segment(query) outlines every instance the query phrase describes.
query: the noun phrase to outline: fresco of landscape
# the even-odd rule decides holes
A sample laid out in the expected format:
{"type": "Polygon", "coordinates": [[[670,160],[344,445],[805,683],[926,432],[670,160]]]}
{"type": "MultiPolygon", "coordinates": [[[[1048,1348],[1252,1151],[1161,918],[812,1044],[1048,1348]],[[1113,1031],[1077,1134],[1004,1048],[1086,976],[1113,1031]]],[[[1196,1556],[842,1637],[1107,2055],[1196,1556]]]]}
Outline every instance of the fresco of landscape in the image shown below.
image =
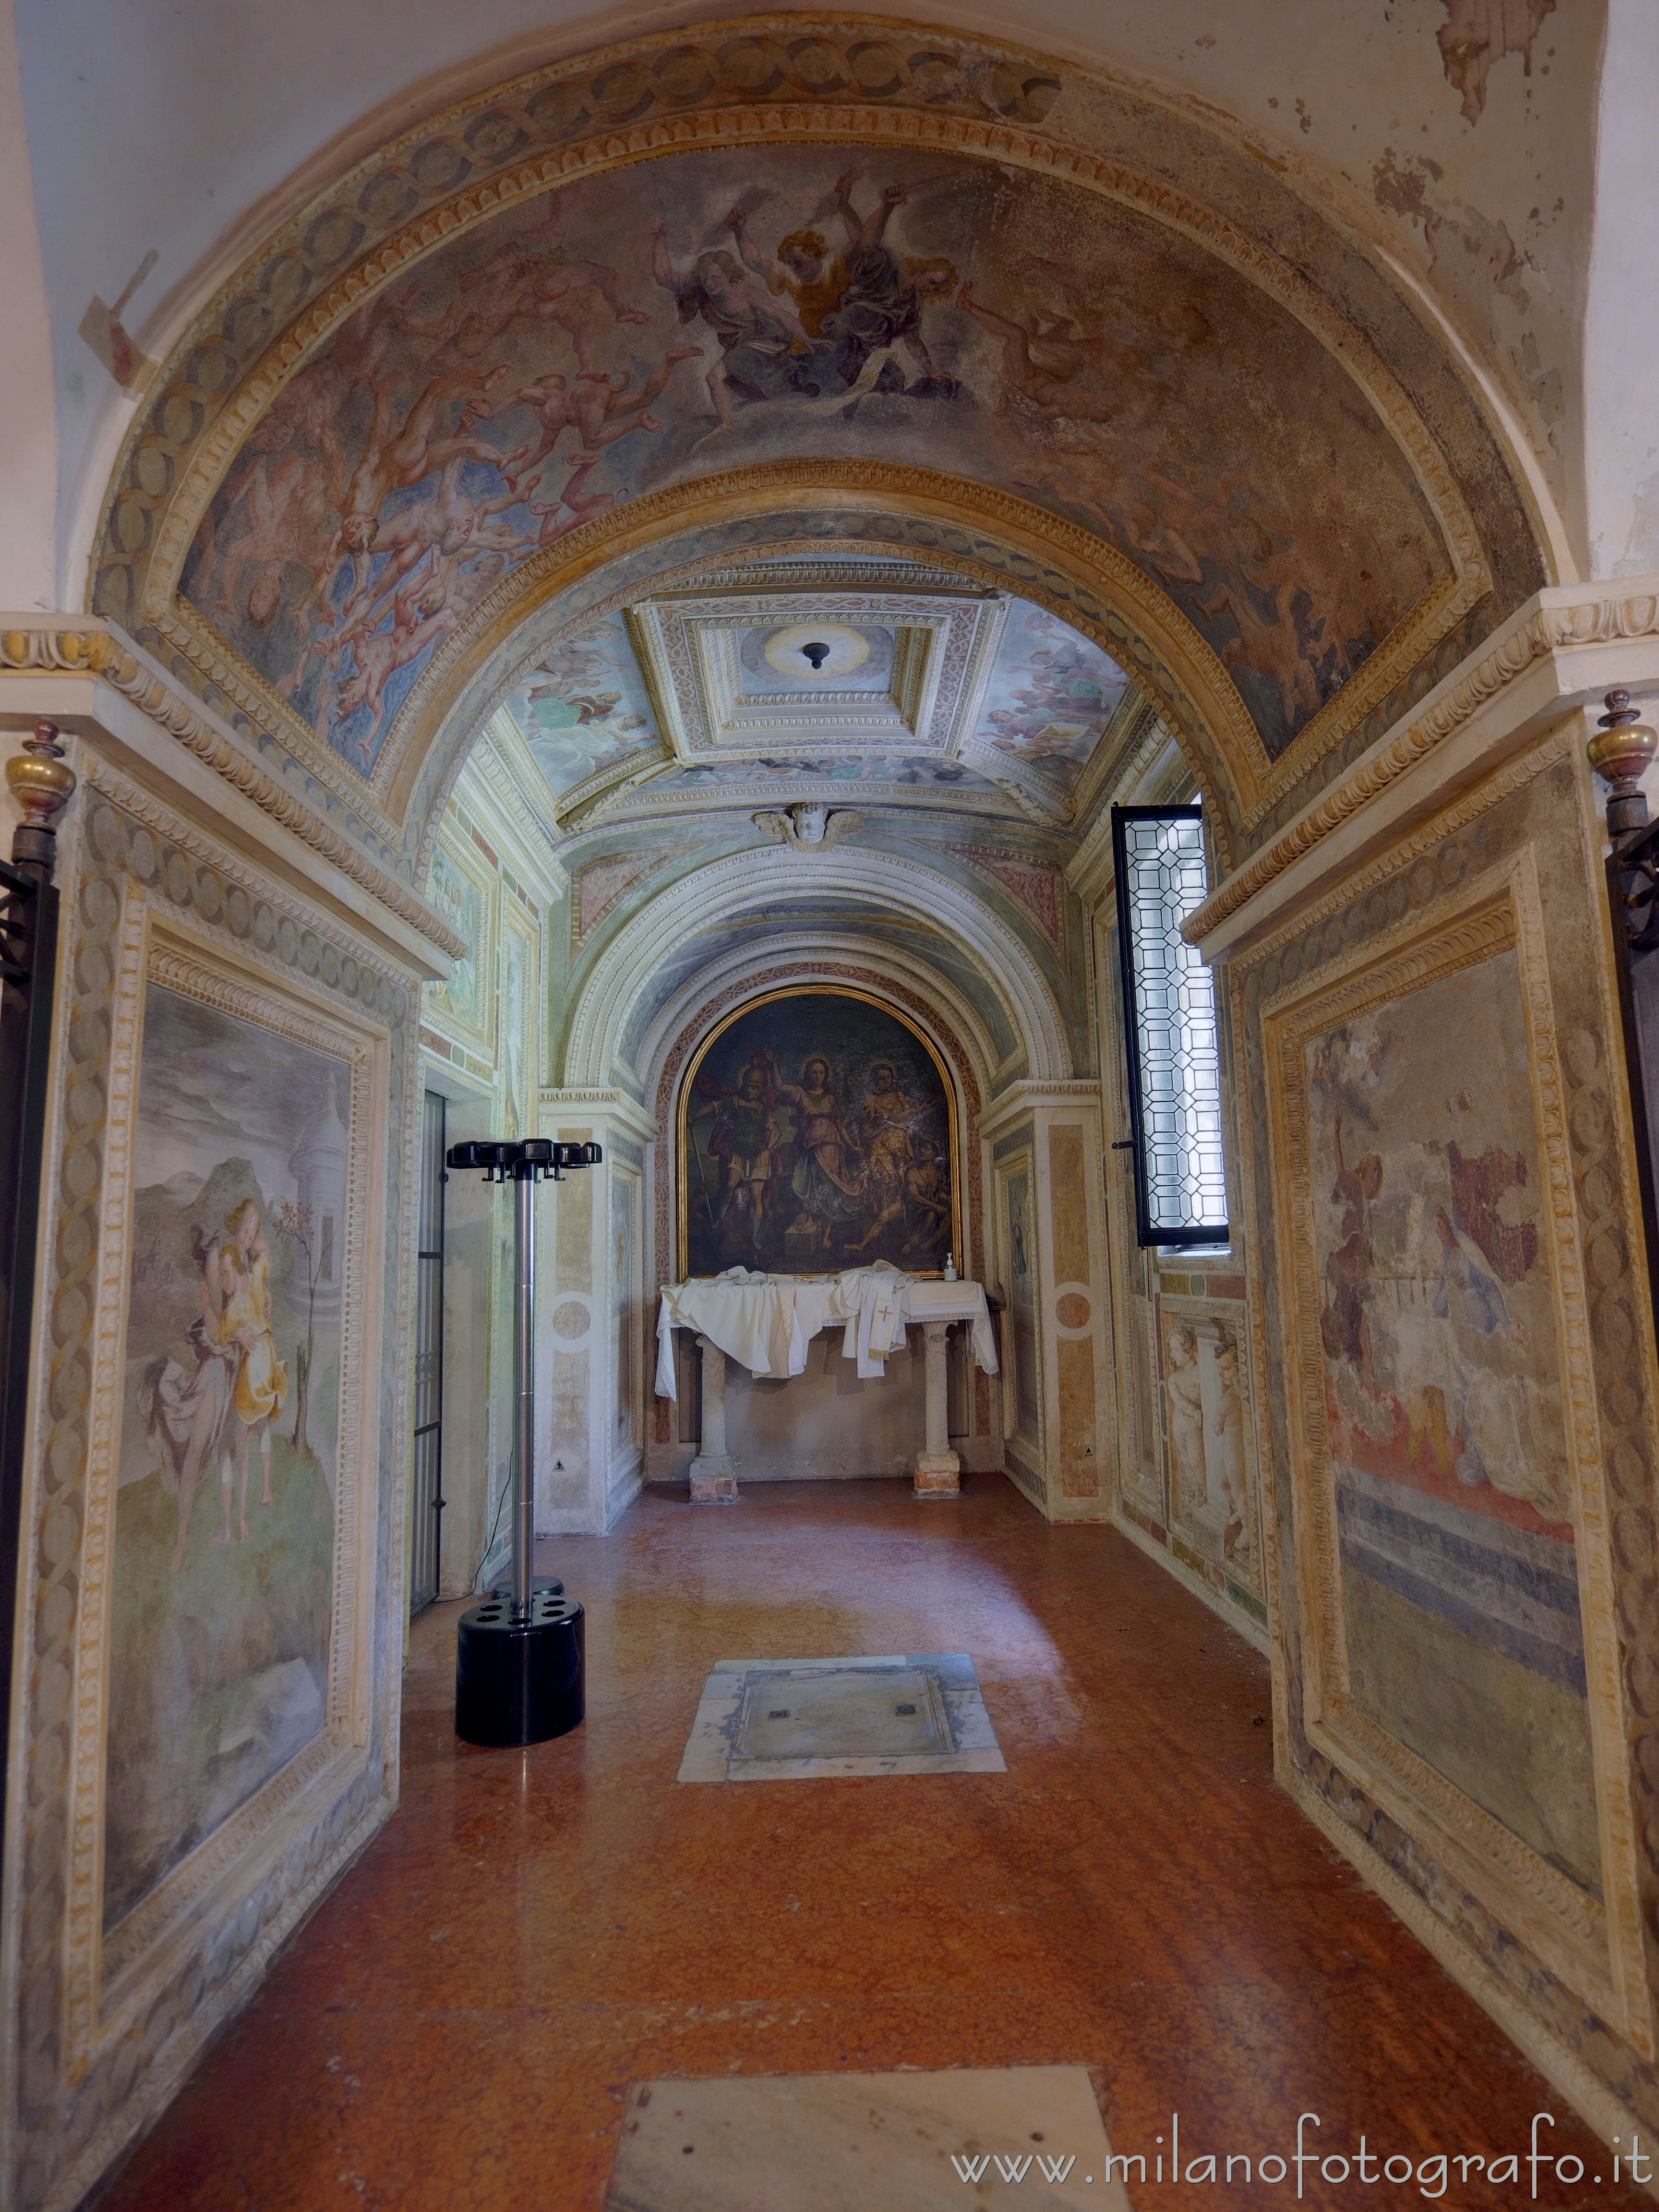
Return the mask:
{"type": "Polygon", "coordinates": [[[638,494],[736,466],[805,455],[924,464],[1036,501],[1102,537],[1164,589],[1227,665],[1273,757],[1449,568],[1443,547],[1405,458],[1343,369],[1292,317],[1194,243],[1065,183],[939,154],[775,147],[691,152],[576,183],[483,222],[387,286],[283,390],[230,468],[185,563],[182,592],[339,756],[370,773],[410,686],[507,572],[638,494]]]}

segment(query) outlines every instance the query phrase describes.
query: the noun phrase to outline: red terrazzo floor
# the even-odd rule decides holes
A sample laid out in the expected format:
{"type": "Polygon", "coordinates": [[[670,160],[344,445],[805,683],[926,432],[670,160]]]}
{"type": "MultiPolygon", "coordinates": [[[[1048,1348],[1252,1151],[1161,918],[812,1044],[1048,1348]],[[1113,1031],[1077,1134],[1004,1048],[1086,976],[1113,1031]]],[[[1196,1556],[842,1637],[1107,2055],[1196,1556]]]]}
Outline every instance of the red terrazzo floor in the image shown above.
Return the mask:
{"type": "MultiPolygon", "coordinates": [[[[1116,2149],[1148,2152],[1178,2108],[1184,2153],[1290,2151],[1299,2111],[1322,2115],[1321,2149],[1410,2154],[1524,2152],[1535,2110],[1559,2116],[1550,2148],[1586,2160],[1582,2189],[1541,2184],[1539,2203],[1651,2208],[1642,2191],[1589,2185],[1608,2158],[1565,2106],[1294,1809],[1272,1781],[1267,1662],[1113,1530],[1049,1528],[1000,1477],[975,1478],[958,1503],[917,1505],[898,1481],[750,1488],[737,1510],[690,1509],[681,1493],[647,1493],[611,1535],[541,1547],[588,1609],[589,1718],[575,1735],[520,1754],[471,1749],[451,1729],[455,1605],[431,1607],[411,1635],[401,1810],[278,1958],[253,2006],[207,2054],[169,2112],[97,2198],[101,2212],[536,2207],[542,2212],[601,2205],[627,2083],[642,2077],[1068,2063],[1093,2068],[1116,2149]],[[1006,1775],[693,1787],[673,1781],[702,1683],[714,1659],[908,1651],[970,1651],[1010,1769],[1006,1775]]],[[[1290,2201],[1285,2188],[1132,2187],[1135,2205],[1290,2201]]],[[[1327,2185],[1310,2168],[1304,2203],[1422,2203],[1418,2187],[1327,2185]]],[[[1449,2185],[1445,2204],[1528,2203],[1526,2166],[1514,2188],[1449,2185]]]]}

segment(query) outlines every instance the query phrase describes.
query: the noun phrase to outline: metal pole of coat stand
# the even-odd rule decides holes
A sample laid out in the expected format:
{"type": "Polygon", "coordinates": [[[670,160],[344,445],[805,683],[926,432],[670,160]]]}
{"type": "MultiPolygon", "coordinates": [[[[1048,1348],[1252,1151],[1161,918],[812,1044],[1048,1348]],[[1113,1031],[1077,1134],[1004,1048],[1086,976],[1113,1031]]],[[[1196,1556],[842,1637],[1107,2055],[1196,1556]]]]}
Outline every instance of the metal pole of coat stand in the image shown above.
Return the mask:
{"type": "Polygon", "coordinates": [[[512,1474],[511,1611],[515,1621],[530,1616],[533,1571],[533,1503],[536,1270],[534,1200],[537,1185],[533,1168],[521,1160],[514,1169],[515,1251],[514,1322],[514,1382],[517,1425],[512,1474]]]}
{"type": "Polygon", "coordinates": [[[565,1170],[598,1164],[603,1158],[600,1146],[535,1139],[471,1141],[451,1147],[447,1158],[451,1168],[483,1170],[486,1180],[514,1185],[515,1273],[514,1334],[515,1442],[512,1462],[511,1583],[464,1614],[458,1632],[456,1729],[464,1741],[491,1747],[523,1746],[556,1737],[580,1726],[585,1713],[585,1614],[557,1582],[538,1583],[533,1573],[533,1515],[535,1312],[535,1188],[544,1176],[560,1182],[565,1170]]]}

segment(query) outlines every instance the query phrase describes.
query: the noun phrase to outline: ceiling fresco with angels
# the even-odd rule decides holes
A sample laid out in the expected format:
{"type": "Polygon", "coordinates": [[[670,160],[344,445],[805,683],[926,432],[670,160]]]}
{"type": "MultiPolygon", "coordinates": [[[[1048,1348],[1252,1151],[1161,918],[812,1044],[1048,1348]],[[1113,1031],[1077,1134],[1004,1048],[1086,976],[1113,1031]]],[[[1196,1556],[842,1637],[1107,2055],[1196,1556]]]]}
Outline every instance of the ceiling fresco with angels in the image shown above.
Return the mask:
{"type": "MultiPolygon", "coordinates": [[[[1223,660],[1273,757],[1451,571],[1443,538],[1406,458],[1344,368],[1289,312],[1193,240],[1071,185],[957,155],[776,146],[690,152],[577,182],[481,222],[391,283],[286,384],[232,462],[186,559],[180,590],[317,735],[359,773],[371,772],[411,685],[503,577],[573,531],[644,493],[756,462],[830,457],[922,465],[1017,495],[1098,536],[1165,591],[1223,660]]],[[[618,696],[603,714],[607,744],[639,744],[642,706],[602,639],[592,665],[548,679],[618,696]]],[[[1064,713],[1028,729],[1011,702],[1007,734],[1065,760],[1064,713]]]]}
{"type": "MultiPolygon", "coordinates": [[[[576,808],[626,784],[640,802],[702,789],[742,802],[746,787],[779,781],[896,787],[921,799],[942,790],[994,794],[1002,772],[1036,793],[1045,812],[1063,816],[1080,777],[1131,687],[1122,670],[1099,647],[1047,611],[1018,599],[1000,609],[999,643],[962,734],[977,766],[949,751],[894,743],[880,732],[860,751],[821,751],[757,729],[746,757],[682,762],[666,741],[623,617],[605,616],[548,647],[514,682],[502,704],[561,805],[576,808]]],[[[752,623],[740,611],[732,623],[746,696],[793,709],[802,695],[823,706],[841,697],[867,709],[892,680],[896,626],[872,621],[854,627],[816,614],[826,595],[804,590],[795,610],[752,623]],[[818,641],[845,630],[864,648],[842,647],[842,667],[818,641]]],[[[928,595],[915,593],[906,603],[925,606],[928,595]]]]}

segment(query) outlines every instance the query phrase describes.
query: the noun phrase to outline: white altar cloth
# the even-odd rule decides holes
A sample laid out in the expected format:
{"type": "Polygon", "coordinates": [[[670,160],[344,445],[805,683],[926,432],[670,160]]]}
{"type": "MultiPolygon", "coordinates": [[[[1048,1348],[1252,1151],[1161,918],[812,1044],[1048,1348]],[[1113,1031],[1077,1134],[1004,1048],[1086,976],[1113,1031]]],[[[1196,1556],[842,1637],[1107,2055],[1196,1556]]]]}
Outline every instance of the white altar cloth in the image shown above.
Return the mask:
{"type": "Polygon", "coordinates": [[[677,1400],[672,1335],[676,1325],[694,1329],[758,1377],[784,1377],[805,1372],[807,1340],[829,1326],[844,1324],[843,1356],[855,1359],[861,1380],[884,1376],[885,1359],[901,1344],[907,1324],[963,1320],[970,1322],[969,1347],[975,1364],[988,1374],[998,1370],[994,1337],[983,1287],[975,1282],[914,1279],[879,1262],[872,1267],[822,1277],[774,1277],[734,1267],[721,1275],[663,1287],[659,1306],[656,1395],[677,1400]]]}

